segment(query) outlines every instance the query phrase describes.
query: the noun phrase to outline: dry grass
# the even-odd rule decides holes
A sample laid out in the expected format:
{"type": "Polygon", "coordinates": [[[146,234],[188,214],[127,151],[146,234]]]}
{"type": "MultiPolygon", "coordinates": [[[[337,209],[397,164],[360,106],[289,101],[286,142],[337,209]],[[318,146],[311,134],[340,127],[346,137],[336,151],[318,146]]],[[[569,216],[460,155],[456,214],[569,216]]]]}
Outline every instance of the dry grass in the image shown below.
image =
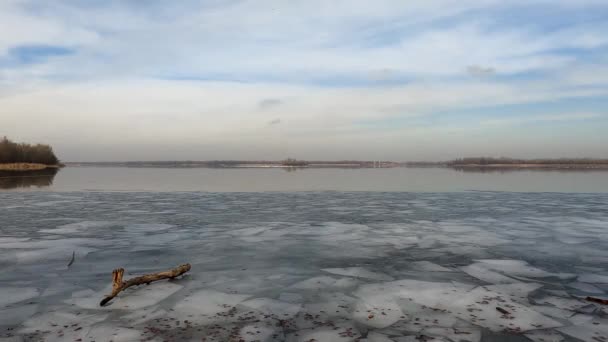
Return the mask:
{"type": "Polygon", "coordinates": [[[7,171],[24,171],[37,170],[41,170],[49,168],[56,168],[59,166],[55,165],[50,165],[35,163],[3,163],[5,164],[0,164],[0,170],[7,171]]]}

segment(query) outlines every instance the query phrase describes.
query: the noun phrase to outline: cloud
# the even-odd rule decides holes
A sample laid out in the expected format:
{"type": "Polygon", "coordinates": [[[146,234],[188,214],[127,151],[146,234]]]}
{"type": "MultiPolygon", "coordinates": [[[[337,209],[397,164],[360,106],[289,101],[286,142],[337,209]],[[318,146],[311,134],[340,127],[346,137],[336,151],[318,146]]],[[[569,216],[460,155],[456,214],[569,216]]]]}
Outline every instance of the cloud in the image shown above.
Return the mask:
{"type": "Polygon", "coordinates": [[[476,65],[472,65],[467,67],[467,71],[471,76],[478,77],[483,77],[490,76],[495,74],[495,69],[490,67],[483,67],[476,65]]]}
{"type": "MultiPolygon", "coordinates": [[[[0,33],[0,58],[0,135],[7,134],[21,140],[48,140],[67,150],[86,141],[90,150],[113,151],[118,142],[133,148],[115,153],[143,153],[144,147],[161,143],[172,146],[213,146],[203,150],[243,157],[254,150],[284,156],[288,138],[290,148],[315,148],[318,153],[329,155],[328,146],[342,146],[341,152],[401,154],[401,150],[429,138],[428,149],[441,150],[433,141],[444,141],[449,149],[452,130],[446,122],[469,122],[466,111],[488,112],[484,127],[493,129],[524,122],[552,123],[567,119],[557,116],[528,116],[555,102],[568,100],[587,105],[589,113],[608,95],[607,71],[608,23],[602,15],[608,8],[602,0],[512,1],[484,0],[405,2],[401,0],[276,1],[197,1],[164,2],[100,1],[93,2],[8,0],[0,2],[0,33]],[[407,124],[411,116],[432,118],[430,127],[414,127],[407,124]],[[521,117],[508,117],[500,108],[519,105],[521,117]],[[264,129],[260,122],[269,126],[280,125],[281,129],[264,129]],[[365,126],[361,122],[382,123],[365,126]]],[[[585,120],[569,119],[581,128],[585,120]]],[[[477,127],[477,122],[462,131],[477,127]]]]}
{"type": "Polygon", "coordinates": [[[488,125],[495,126],[508,126],[525,124],[530,123],[536,123],[559,122],[595,119],[605,117],[606,115],[602,113],[584,113],[571,113],[557,114],[537,115],[518,117],[511,117],[487,120],[481,122],[482,126],[488,125]]]}
{"type": "MultiPolygon", "coordinates": [[[[474,73],[479,73],[475,66],[490,65],[503,74],[514,74],[531,71],[558,70],[578,61],[576,56],[560,53],[563,49],[592,49],[604,46],[608,41],[604,33],[608,28],[608,24],[600,22],[581,24],[556,30],[551,27],[562,21],[560,7],[565,16],[571,8],[592,8],[599,5],[560,1],[555,4],[558,15],[543,17],[550,30],[537,32],[524,25],[496,27],[492,19],[499,21],[526,2],[520,1],[508,2],[467,0],[448,6],[441,0],[426,1],[420,4],[391,0],[370,3],[361,1],[327,3],[319,0],[286,4],[271,1],[262,5],[249,1],[202,4],[196,0],[180,4],[135,6],[119,2],[90,6],[59,0],[56,5],[37,4],[34,12],[26,2],[12,1],[0,8],[0,21],[11,34],[0,37],[0,52],[22,45],[64,45],[78,48],[79,53],[69,58],[49,61],[48,73],[63,79],[87,79],[99,77],[173,77],[248,81],[319,82],[329,79],[359,79],[371,82],[392,75],[407,75],[413,77],[454,77],[472,65],[474,73]],[[467,13],[481,13],[489,18],[483,19],[467,13]]],[[[527,12],[545,14],[542,5],[526,7],[527,12]]]]}
{"type": "Polygon", "coordinates": [[[110,143],[117,140],[146,142],[156,140],[159,135],[168,141],[187,141],[191,140],[223,142],[234,138],[264,140],[266,132],[258,131],[260,117],[258,112],[260,102],[270,98],[290,98],[282,106],[280,119],[289,134],[306,136],[312,139],[324,133],[339,136],[344,132],[361,132],[358,123],[366,120],[375,121],[409,116],[414,113],[419,116],[444,111],[465,110],[469,108],[534,103],[595,95],[608,96],[608,90],[592,89],[576,92],[550,82],[532,85],[520,84],[507,85],[482,82],[427,84],[412,84],[380,88],[371,87],[365,88],[358,87],[325,89],[309,85],[288,85],[269,83],[245,84],[247,83],[150,80],[121,80],[67,85],[45,84],[26,92],[0,97],[0,127],[9,128],[9,133],[21,135],[25,141],[42,135],[77,141],[94,137],[96,141],[110,143]],[[53,127],[38,123],[53,121],[53,127]]]}
{"type": "Polygon", "coordinates": [[[284,102],[283,101],[279,99],[269,98],[268,99],[264,99],[259,102],[258,107],[263,110],[268,109],[279,106],[280,105],[284,102]]]}
{"type": "MultiPolygon", "coordinates": [[[[17,1],[10,0],[0,2],[0,30],[5,33],[0,36],[0,56],[7,53],[11,49],[21,46],[60,46],[67,47],[86,46],[91,47],[100,42],[101,34],[97,31],[84,23],[86,19],[82,18],[83,22],[79,24],[70,23],[66,11],[61,15],[55,15],[47,16],[42,13],[28,9],[30,4],[24,1],[17,1]]],[[[66,8],[66,4],[62,4],[58,2],[56,8],[66,8]]]]}

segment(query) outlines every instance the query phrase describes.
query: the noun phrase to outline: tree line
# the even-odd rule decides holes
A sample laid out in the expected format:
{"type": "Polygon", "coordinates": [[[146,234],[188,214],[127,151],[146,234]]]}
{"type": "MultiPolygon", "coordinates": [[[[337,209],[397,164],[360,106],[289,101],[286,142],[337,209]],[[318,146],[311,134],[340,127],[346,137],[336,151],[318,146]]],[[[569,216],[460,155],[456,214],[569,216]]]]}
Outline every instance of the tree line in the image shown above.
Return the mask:
{"type": "Polygon", "coordinates": [[[477,157],[473,158],[465,158],[453,160],[446,163],[446,164],[451,166],[456,165],[483,165],[502,164],[506,165],[525,164],[550,165],[593,165],[608,164],[608,159],[575,158],[540,159],[522,159],[504,158],[482,157],[477,157]]]}
{"type": "Polygon", "coordinates": [[[3,137],[0,141],[0,163],[33,163],[51,165],[58,165],[59,160],[54,153],[51,146],[44,144],[37,144],[17,143],[10,140],[6,137],[3,137]]]}

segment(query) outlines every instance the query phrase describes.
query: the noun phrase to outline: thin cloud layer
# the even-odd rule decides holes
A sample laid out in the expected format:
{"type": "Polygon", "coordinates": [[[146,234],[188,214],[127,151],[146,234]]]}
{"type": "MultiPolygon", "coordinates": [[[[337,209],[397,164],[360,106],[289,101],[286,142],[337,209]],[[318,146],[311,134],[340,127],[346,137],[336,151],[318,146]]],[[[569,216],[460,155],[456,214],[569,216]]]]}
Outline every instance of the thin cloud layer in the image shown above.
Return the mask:
{"type": "Polygon", "coordinates": [[[258,1],[96,2],[10,0],[0,3],[0,31],[11,33],[0,35],[0,133],[22,140],[44,141],[54,144],[64,160],[151,159],[281,158],[286,155],[319,159],[351,158],[428,159],[493,153],[493,148],[503,148],[510,122],[527,126],[512,149],[500,153],[524,158],[526,154],[553,153],[557,145],[516,147],[551,130],[559,141],[562,124],[573,125],[580,136],[573,153],[586,148],[588,156],[605,153],[595,146],[608,138],[596,136],[598,127],[608,128],[604,111],[608,90],[608,32],[607,3],[600,1],[460,1],[427,1],[415,3],[393,0],[369,1],[258,1]]]}

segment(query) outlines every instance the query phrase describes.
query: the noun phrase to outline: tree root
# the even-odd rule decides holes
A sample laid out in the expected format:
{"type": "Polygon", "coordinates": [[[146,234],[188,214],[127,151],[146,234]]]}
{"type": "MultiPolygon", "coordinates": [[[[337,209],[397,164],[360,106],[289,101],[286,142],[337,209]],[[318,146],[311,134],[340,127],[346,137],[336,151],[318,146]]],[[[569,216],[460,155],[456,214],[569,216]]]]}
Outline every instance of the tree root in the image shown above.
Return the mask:
{"type": "Polygon", "coordinates": [[[170,270],[141,276],[130,279],[126,281],[123,281],[124,269],[122,268],[113,270],[112,275],[112,292],[108,295],[100,302],[100,307],[105,305],[122,291],[130,287],[144,284],[148,284],[155,281],[166,279],[173,279],[189,271],[191,268],[191,264],[184,264],[170,270]]]}

